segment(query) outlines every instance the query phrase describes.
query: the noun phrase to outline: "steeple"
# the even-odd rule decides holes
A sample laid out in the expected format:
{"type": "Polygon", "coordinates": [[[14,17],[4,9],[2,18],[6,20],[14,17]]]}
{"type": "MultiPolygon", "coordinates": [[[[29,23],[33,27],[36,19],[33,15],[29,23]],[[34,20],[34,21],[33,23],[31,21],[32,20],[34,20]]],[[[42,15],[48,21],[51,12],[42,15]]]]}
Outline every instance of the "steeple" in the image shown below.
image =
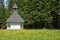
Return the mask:
{"type": "Polygon", "coordinates": [[[18,13],[18,8],[16,4],[14,4],[13,9],[13,13],[18,13]]]}
{"type": "Polygon", "coordinates": [[[10,18],[7,19],[7,22],[24,22],[24,21],[18,13],[18,8],[16,4],[14,4],[13,9],[13,13],[10,17],[10,18]]]}
{"type": "Polygon", "coordinates": [[[15,4],[14,3],[13,9],[18,9],[17,5],[15,4]]]}

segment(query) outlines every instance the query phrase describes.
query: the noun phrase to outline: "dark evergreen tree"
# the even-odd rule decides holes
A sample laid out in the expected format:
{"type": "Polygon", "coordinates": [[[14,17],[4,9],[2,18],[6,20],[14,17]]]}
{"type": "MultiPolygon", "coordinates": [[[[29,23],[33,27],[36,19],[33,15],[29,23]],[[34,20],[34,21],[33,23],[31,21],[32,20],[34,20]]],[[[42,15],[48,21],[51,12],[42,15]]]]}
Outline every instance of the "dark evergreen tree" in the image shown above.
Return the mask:
{"type": "Polygon", "coordinates": [[[21,18],[22,16],[25,21],[25,28],[60,28],[60,27],[58,27],[60,23],[59,20],[59,15],[58,17],[60,10],[60,1],[58,0],[15,0],[17,1],[13,0],[9,0],[8,11],[8,17],[11,15],[12,11],[12,7],[15,2],[18,6],[19,8],[19,16],[20,14],[21,18]]]}

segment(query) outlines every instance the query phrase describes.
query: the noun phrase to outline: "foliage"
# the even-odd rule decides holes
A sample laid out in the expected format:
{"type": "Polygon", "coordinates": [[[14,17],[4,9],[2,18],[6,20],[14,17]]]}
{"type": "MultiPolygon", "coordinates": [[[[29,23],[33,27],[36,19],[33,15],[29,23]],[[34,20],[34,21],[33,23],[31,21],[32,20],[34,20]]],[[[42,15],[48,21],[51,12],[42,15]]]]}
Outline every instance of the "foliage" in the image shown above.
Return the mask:
{"type": "MultiPolygon", "coordinates": [[[[5,13],[6,13],[6,16],[4,17],[3,18],[5,21],[2,20],[2,19],[0,19],[2,22],[5,22],[7,18],[10,17],[12,15],[12,7],[16,3],[19,9],[19,14],[25,20],[25,25],[24,25],[25,28],[32,28],[35,29],[35,28],[60,28],[60,21],[59,21],[60,19],[59,19],[60,17],[59,17],[60,15],[59,14],[60,13],[60,1],[59,0],[8,0],[9,3],[8,3],[8,10],[5,9],[3,9],[6,10],[5,13]],[[8,11],[8,12],[7,12],[8,11]],[[7,14],[8,13],[8,14],[7,14]]],[[[3,14],[0,13],[1,15],[0,18],[2,18],[2,16],[3,14]]],[[[1,10],[2,11],[2,10],[1,10]]],[[[5,14],[4,15],[5,15],[5,14]]],[[[5,24],[4,24],[5,25],[5,24]]]]}
{"type": "Polygon", "coordinates": [[[2,4],[0,10],[0,24],[1,22],[0,26],[0,30],[2,27],[2,29],[6,28],[6,24],[5,26],[6,23],[6,18],[7,20],[6,16],[7,18],[6,14],[5,10],[6,10],[3,3],[2,4]]]}

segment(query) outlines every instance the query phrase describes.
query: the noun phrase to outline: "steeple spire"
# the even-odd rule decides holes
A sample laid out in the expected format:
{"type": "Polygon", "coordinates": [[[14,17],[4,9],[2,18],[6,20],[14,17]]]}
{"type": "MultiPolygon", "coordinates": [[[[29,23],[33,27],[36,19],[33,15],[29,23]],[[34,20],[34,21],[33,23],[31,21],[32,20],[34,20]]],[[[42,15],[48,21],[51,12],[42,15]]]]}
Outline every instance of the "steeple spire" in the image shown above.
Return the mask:
{"type": "Polygon", "coordinates": [[[13,9],[16,8],[14,9],[18,8],[16,4],[14,4],[13,9]]]}
{"type": "Polygon", "coordinates": [[[12,8],[13,8],[13,13],[17,13],[18,15],[18,8],[16,4],[14,4],[12,8]]]}

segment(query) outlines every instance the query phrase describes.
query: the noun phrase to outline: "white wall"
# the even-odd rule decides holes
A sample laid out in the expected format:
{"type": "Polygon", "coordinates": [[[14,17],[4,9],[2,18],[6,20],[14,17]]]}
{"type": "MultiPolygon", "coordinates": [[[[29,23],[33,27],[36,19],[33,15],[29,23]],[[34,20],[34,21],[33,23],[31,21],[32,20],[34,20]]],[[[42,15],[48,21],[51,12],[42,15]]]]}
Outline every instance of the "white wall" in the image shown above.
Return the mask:
{"type": "Polygon", "coordinates": [[[23,25],[22,27],[20,23],[10,23],[8,24],[7,25],[7,29],[22,29],[23,25]],[[10,26],[11,27],[8,26],[9,24],[10,26]]]}

